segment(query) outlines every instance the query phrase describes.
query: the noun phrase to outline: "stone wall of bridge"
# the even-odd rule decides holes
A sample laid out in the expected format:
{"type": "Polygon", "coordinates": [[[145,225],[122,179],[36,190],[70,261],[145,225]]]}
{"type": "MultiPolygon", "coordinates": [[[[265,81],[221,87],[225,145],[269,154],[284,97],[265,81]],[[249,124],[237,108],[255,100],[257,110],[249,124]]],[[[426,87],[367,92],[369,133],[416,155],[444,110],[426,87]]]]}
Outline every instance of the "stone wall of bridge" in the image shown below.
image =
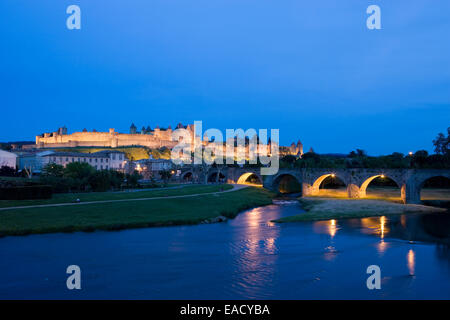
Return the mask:
{"type": "Polygon", "coordinates": [[[319,195],[319,189],[322,182],[328,177],[332,176],[338,178],[346,185],[348,198],[362,198],[366,197],[366,190],[371,181],[378,177],[382,176],[392,179],[397,185],[401,191],[401,198],[404,203],[415,204],[420,203],[420,192],[426,180],[437,176],[445,177],[450,179],[450,170],[426,169],[368,169],[360,168],[338,169],[280,169],[276,175],[268,176],[260,176],[260,168],[225,167],[221,168],[210,167],[199,169],[185,168],[182,176],[188,172],[191,172],[193,176],[193,181],[200,183],[206,183],[211,180],[210,176],[218,173],[223,174],[227,183],[244,183],[246,178],[254,173],[262,181],[264,187],[278,193],[280,183],[285,176],[290,176],[297,180],[302,186],[302,196],[315,196],[319,195]]]}

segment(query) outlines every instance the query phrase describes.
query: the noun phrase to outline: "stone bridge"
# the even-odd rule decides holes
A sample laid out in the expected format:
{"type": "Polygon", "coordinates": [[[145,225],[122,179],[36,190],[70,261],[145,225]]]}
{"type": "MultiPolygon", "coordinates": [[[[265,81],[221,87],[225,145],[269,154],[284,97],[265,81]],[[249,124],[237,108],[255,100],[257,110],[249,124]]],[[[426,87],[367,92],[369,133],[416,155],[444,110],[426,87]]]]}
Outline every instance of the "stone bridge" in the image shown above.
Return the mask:
{"type": "Polygon", "coordinates": [[[368,169],[360,168],[338,169],[321,169],[317,168],[311,169],[306,168],[280,169],[276,175],[270,176],[260,176],[260,168],[221,167],[210,167],[206,169],[195,169],[190,167],[182,169],[181,179],[185,179],[190,174],[192,177],[192,181],[201,183],[222,182],[242,184],[252,175],[255,174],[262,183],[264,187],[278,193],[280,183],[284,177],[289,176],[294,178],[302,187],[302,196],[311,196],[318,195],[321,183],[328,177],[337,177],[345,184],[349,198],[364,198],[366,195],[366,190],[371,181],[378,177],[386,177],[392,179],[401,190],[401,198],[404,203],[415,204],[420,203],[420,192],[425,182],[429,179],[435,177],[444,177],[450,179],[450,169],[368,169]]]}

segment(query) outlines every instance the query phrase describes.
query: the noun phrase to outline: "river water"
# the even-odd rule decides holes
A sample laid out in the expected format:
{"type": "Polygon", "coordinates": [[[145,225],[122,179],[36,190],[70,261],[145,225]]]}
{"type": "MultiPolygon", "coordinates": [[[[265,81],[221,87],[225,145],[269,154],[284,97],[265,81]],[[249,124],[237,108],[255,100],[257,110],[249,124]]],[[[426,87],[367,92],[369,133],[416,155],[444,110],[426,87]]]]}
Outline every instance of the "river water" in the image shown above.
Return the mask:
{"type": "Polygon", "coordinates": [[[279,202],[273,205],[247,210],[226,223],[204,225],[138,229],[110,232],[35,235],[22,237],[6,237],[0,239],[0,299],[36,298],[41,299],[450,299],[450,215],[419,215],[279,224],[269,222],[274,219],[303,212],[297,202],[279,202]],[[74,264],[81,267],[82,290],[67,290],[66,285],[66,267],[74,264]],[[381,270],[381,290],[369,290],[365,283],[369,276],[366,272],[369,265],[378,265],[381,270]]]}

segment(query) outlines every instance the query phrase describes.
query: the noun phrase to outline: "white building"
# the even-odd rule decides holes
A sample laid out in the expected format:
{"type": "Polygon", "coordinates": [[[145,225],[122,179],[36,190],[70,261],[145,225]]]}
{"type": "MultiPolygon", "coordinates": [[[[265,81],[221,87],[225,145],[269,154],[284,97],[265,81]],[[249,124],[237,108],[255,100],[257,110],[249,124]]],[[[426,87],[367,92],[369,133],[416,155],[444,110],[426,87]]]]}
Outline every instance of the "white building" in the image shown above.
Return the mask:
{"type": "Polygon", "coordinates": [[[84,162],[89,164],[98,170],[107,170],[111,169],[116,170],[124,170],[127,160],[124,153],[119,151],[112,151],[107,150],[93,153],[60,152],[57,152],[43,156],[48,159],[48,163],[53,163],[64,166],[64,167],[68,164],[74,162],[84,162]]]}
{"type": "Polygon", "coordinates": [[[0,167],[5,166],[10,167],[14,169],[16,168],[17,156],[16,154],[2,150],[0,150],[0,167]]]}

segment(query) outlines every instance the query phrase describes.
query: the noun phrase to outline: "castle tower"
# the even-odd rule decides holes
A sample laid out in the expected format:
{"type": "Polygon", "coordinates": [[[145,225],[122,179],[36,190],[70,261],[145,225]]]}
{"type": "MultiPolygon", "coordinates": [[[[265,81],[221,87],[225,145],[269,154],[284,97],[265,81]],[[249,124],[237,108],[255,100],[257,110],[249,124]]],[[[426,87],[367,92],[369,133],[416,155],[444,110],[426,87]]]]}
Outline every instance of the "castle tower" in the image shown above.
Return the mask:
{"type": "Polygon", "coordinates": [[[297,154],[301,156],[302,154],[303,156],[303,145],[300,140],[298,140],[297,145],[297,154]]]}
{"type": "Polygon", "coordinates": [[[58,128],[57,134],[58,133],[60,135],[67,135],[67,128],[65,126],[58,128]]]}
{"type": "Polygon", "coordinates": [[[291,155],[292,154],[296,154],[296,144],[293,142],[292,142],[289,149],[291,155]]]}
{"type": "Polygon", "coordinates": [[[135,126],[133,122],[132,125],[130,127],[130,134],[136,134],[137,130],[136,126],[135,126]]]}
{"type": "Polygon", "coordinates": [[[160,137],[160,130],[159,125],[157,125],[154,131],[154,136],[158,138],[160,137]]]}

